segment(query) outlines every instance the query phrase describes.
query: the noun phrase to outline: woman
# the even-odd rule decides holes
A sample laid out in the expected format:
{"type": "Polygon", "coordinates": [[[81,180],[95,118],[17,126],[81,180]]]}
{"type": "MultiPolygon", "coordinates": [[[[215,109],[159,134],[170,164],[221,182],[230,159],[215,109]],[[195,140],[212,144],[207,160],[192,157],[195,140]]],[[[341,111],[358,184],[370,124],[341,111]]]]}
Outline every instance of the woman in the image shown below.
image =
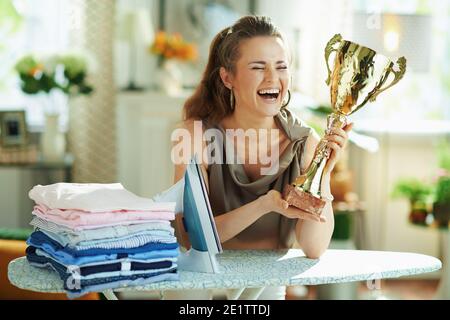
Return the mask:
{"type": "MultiPolygon", "coordinates": [[[[194,93],[185,103],[183,127],[195,138],[191,141],[193,149],[195,144],[201,143],[204,149],[209,145],[194,132],[200,121],[203,130],[213,129],[222,135],[217,141],[234,139],[228,132],[257,132],[253,139],[237,138],[243,143],[230,146],[226,143],[219,149],[224,163],[202,163],[202,171],[208,186],[211,205],[219,235],[225,249],[271,249],[290,248],[296,241],[308,258],[318,258],[328,247],[334,227],[333,211],[331,203],[333,198],[330,192],[330,175],[348,139],[347,134],[353,125],[327,133],[328,146],[332,149],[321,183],[322,195],[326,202],[321,219],[287,204],[280,193],[285,185],[294,181],[310,164],[319,141],[318,135],[288,110],[286,101],[290,99],[290,61],[286,44],[281,34],[267,17],[246,16],[237,21],[232,27],[224,29],[215,37],[210,48],[209,60],[201,82],[194,93]],[[263,159],[258,155],[257,161],[253,161],[255,142],[260,147],[268,147],[272,161],[270,165],[271,173],[265,175],[263,159]],[[230,154],[238,154],[239,163],[226,161],[230,154]],[[265,142],[263,133],[272,138],[265,142]]],[[[284,298],[285,287],[271,287],[263,291],[262,298],[284,298]]],[[[185,160],[175,165],[175,182],[183,177],[188,159],[187,154],[185,160]]],[[[182,246],[189,246],[179,222],[176,230],[182,246]]]]}

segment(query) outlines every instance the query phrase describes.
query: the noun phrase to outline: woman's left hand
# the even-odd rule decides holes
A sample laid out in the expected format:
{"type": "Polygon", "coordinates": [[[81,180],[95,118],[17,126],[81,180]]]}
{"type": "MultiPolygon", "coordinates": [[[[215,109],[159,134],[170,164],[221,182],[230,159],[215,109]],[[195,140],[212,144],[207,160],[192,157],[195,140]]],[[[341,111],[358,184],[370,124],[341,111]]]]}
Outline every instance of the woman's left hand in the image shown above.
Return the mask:
{"type": "Polygon", "coordinates": [[[334,129],[323,137],[328,141],[327,146],[331,149],[330,152],[329,158],[326,165],[324,169],[324,174],[331,174],[331,173],[339,159],[348,141],[348,133],[353,127],[353,123],[349,123],[343,128],[334,129]]]}

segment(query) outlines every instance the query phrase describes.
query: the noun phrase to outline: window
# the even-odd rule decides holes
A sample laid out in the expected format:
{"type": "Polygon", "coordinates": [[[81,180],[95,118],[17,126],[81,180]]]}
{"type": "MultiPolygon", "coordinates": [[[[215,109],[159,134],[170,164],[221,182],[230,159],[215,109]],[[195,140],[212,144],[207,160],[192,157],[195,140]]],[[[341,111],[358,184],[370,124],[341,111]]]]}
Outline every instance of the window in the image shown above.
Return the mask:
{"type": "MultiPolygon", "coordinates": [[[[355,2],[355,13],[373,17],[380,20],[380,32],[384,32],[384,50],[389,52],[389,44],[394,44],[403,48],[396,55],[405,55],[408,60],[407,71],[403,80],[391,90],[395,90],[397,94],[381,94],[375,106],[363,109],[356,116],[364,118],[398,120],[398,122],[407,124],[408,120],[416,121],[427,120],[450,120],[450,63],[448,59],[450,51],[450,38],[449,29],[450,5],[449,1],[429,0],[388,1],[384,0],[376,1],[361,0],[355,2]],[[398,34],[387,32],[389,27],[389,18],[395,17],[395,24],[400,26],[398,34]]],[[[371,38],[370,31],[364,31],[366,24],[357,14],[354,19],[355,27],[354,37],[358,38],[358,33],[366,33],[360,37],[366,40],[371,38]]]]}
{"type": "MultiPolygon", "coordinates": [[[[3,0],[3,6],[9,9],[0,14],[0,43],[4,44],[0,49],[0,91],[0,109],[6,110],[17,109],[25,109],[27,116],[27,123],[31,131],[39,129],[43,124],[44,119],[42,109],[36,98],[22,94],[17,77],[13,69],[15,63],[23,54],[30,53],[44,54],[59,51],[67,51],[70,47],[70,31],[76,21],[70,7],[70,1],[52,0],[3,0]],[[14,28],[10,27],[13,23],[14,28]]],[[[63,111],[60,124],[65,125],[67,121],[67,111],[63,111]]],[[[63,106],[63,110],[68,109],[63,106]]]]}

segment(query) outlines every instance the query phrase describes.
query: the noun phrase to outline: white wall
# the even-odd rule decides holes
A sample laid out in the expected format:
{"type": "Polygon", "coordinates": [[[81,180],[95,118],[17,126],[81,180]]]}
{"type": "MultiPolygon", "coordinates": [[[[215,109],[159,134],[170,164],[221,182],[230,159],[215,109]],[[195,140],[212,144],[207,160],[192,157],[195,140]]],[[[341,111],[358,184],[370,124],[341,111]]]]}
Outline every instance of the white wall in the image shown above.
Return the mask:
{"type": "Polygon", "coordinates": [[[352,1],[348,0],[323,0],[319,1],[297,0],[281,0],[277,1],[269,0],[259,0],[257,7],[258,14],[267,15],[271,17],[273,21],[281,30],[287,36],[290,47],[295,59],[298,59],[298,71],[292,70],[295,76],[293,88],[299,90],[303,93],[313,97],[320,102],[329,103],[329,91],[325,83],[327,75],[326,66],[324,58],[324,50],[327,43],[335,33],[339,33],[348,38],[351,34],[352,1]],[[298,30],[300,35],[298,41],[295,41],[294,30],[298,30]]]}
{"type": "Polygon", "coordinates": [[[380,143],[380,151],[372,154],[355,147],[351,147],[350,156],[351,166],[355,171],[355,184],[357,193],[366,204],[367,210],[365,214],[365,231],[369,249],[378,250],[401,251],[422,253],[438,257],[440,253],[439,235],[437,230],[423,228],[412,225],[408,222],[409,206],[407,200],[397,199],[392,199],[390,195],[394,184],[399,178],[408,177],[416,177],[420,179],[431,179],[435,173],[436,165],[436,142],[446,134],[396,134],[380,133],[374,134],[372,131],[371,135],[378,138],[380,143]]]}

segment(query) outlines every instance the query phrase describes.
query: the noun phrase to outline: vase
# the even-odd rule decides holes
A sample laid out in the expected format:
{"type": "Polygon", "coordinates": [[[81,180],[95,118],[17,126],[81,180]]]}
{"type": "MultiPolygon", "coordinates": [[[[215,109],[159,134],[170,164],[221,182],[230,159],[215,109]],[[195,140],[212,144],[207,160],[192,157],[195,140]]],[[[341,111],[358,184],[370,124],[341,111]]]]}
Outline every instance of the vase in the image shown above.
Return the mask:
{"type": "Polygon", "coordinates": [[[59,128],[59,114],[45,114],[45,127],[44,131],[41,136],[40,141],[42,160],[45,162],[59,162],[63,161],[65,154],[66,144],[66,140],[65,135],[59,128]]]}
{"type": "Polygon", "coordinates": [[[434,219],[437,223],[439,226],[443,226],[447,227],[449,223],[450,219],[450,203],[439,203],[435,202],[434,204],[433,202],[433,213],[434,219]]]}
{"type": "Polygon", "coordinates": [[[425,225],[427,220],[428,213],[427,210],[423,209],[411,209],[410,213],[409,214],[409,221],[414,224],[420,224],[425,225]]]}
{"type": "Polygon", "coordinates": [[[158,71],[158,85],[161,90],[168,95],[175,96],[180,94],[182,90],[182,73],[179,67],[177,62],[172,60],[165,60],[162,64],[158,71]]]}

